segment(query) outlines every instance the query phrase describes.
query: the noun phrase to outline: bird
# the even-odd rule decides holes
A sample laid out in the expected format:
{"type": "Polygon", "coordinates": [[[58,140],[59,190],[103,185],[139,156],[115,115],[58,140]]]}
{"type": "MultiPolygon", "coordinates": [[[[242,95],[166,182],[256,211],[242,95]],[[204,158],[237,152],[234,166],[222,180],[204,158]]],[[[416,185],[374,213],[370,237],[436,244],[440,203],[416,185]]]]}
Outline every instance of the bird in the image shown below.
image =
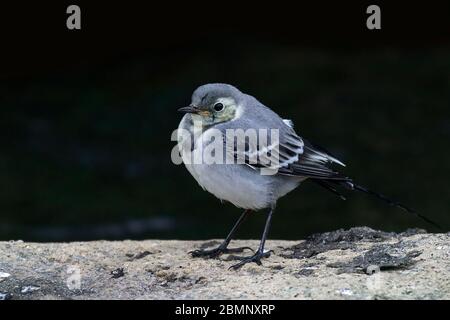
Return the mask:
{"type": "Polygon", "coordinates": [[[238,253],[248,249],[253,251],[253,255],[241,257],[239,263],[232,265],[231,269],[237,270],[247,263],[262,264],[261,260],[270,256],[271,251],[265,250],[265,244],[278,200],[308,179],[344,200],[346,199],[339,189],[367,193],[417,216],[436,226],[437,224],[406,206],[383,195],[357,184],[334,167],[345,167],[344,163],[325,149],[310,142],[297,134],[292,121],[281,117],[254,97],[241,91],[233,85],[221,83],[212,83],[199,86],[193,93],[190,104],[177,110],[185,114],[178,126],[177,145],[184,165],[201,187],[222,201],[230,202],[235,206],[244,210],[224,240],[217,248],[192,250],[190,254],[194,257],[215,258],[226,253],[238,253]],[[233,248],[228,247],[236,231],[250,214],[261,210],[267,210],[266,222],[257,251],[247,247],[233,248]],[[275,140],[265,143],[263,138],[257,138],[252,141],[245,136],[236,135],[231,139],[227,139],[227,132],[240,130],[255,130],[261,132],[276,132],[278,136],[266,134],[275,140]],[[220,159],[220,150],[228,160],[220,162],[203,161],[204,152],[214,143],[216,147],[215,152],[220,159]],[[273,158],[278,161],[267,161],[273,158]]]}

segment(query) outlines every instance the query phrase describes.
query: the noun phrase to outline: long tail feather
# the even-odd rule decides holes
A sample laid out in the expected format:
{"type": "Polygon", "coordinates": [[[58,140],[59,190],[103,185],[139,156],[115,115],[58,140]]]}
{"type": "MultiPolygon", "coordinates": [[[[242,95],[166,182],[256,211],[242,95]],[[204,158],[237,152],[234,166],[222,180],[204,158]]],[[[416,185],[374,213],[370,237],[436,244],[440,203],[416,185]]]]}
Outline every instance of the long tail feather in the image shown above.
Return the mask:
{"type": "Polygon", "coordinates": [[[407,212],[412,214],[420,218],[426,222],[432,225],[442,231],[442,227],[438,224],[425,216],[422,215],[410,208],[397,201],[392,200],[384,195],[373,191],[366,188],[362,186],[355,184],[353,184],[353,189],[358,191],[372,195],[392,206],[394,206],[402,209],[407,212]]]}
{"type": "Polygon", "coordinates": [[[431,225],[432,225],[440,230],[444,230],[441,226],[432,220],[418,213],[414,210],[408,207],[397,201],[391,199],[382,194],[373,191],[367,188],[360,185],[355,184],[351,179],[347,178],[340,180],[312,180],[316,183],[327,189],[342,198],[345,199],[332,185],[337,185],[345,188],[350,190],[354,190],[368,194],[373,196],[379,199],[392,206],[398,207],[403,210],[420,218],[431,225]]]}
{"type": "Polygon", "coordinates": [[[346,197],[339,192],[331,185],[326,181],[317,179],[314,179],[310,181],[312,181],[322,187],[333,193],[343,200],[346,200],[346,197]]]}

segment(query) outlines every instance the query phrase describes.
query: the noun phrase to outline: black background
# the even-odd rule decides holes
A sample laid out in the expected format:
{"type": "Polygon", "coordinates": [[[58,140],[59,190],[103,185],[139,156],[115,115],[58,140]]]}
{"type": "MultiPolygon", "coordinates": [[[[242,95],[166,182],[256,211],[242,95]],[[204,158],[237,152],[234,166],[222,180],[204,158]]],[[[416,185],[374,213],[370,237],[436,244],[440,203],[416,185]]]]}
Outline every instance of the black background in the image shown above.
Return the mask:
{"type": "MultiPolygon", "coordinates": [[[[199,238],[222,237],[240,212],[230,205],[222,205],[212,196],[203,192],[184,168],[170,163],[170,152],[174,144],[169,137],[181,118],[176,109],[189,103],[191,92],[199,85],[209,82],[228,82],[257,97],[283,116],[294,120],[298,133],[330,149],[347,163],[346,173],[361,183],[400,199],[448,228],[449,179],[450,93],[450,10],[445,1],[416,4],[405,1],[394,4],[375,2],[297,4],[290,2],[267,4],[260,2],[211,2],[150,4],[146,2],[61,2],[2,4],[0,24],[1,45],[0,100],[0,239],[20,238],[25,240],[54,241],[111,238],[199,238]],[[66,29],[66,9],[69,4],[79,4],[82,12],[82,30],[75,31],[66,29]],[[368,4],[379,4],[382,12],[382,29],[370,31],[366,26],[368,4]]],[[[344,203],[316,187],[305,184],[280,202],[271,237],[297,239],[316,232],[359,225],[399,231],[409,227],[430,228],[419,220],[364,196],[356,195],[344,203]]],[[[238,237],[258,238],[263,217],[248,222],[238,237]]]]}

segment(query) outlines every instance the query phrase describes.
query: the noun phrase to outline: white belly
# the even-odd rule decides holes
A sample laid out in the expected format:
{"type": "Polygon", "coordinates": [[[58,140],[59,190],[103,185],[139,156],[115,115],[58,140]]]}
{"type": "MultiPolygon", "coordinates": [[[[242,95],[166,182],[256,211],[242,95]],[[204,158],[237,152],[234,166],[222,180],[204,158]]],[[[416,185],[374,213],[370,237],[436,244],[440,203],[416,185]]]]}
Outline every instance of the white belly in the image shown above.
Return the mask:
{"type": "Polygon", "coordinates": [[[186,166],[198,183],[206,190],[222,200],[230,202],[238,207],[248,209],[262,209],[270,206],[272,202],[271,179],[261,175],[252,169],[244,165],[232,165],[214,164],[210,165],[202,164],[195,164],[191,165],[187,164],[186,166]]]}

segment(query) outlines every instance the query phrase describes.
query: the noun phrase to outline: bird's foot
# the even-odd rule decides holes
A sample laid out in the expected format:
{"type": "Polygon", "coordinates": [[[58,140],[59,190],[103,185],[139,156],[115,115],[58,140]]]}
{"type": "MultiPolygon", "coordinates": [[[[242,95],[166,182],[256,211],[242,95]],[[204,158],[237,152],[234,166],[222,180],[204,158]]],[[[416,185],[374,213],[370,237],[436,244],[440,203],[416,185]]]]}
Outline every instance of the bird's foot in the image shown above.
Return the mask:
{"type": "Polygon", "coordinates": [[[190,253],[192,257],[215,258],[223,254],[234,253],[241,253],[245,250],[247,249],[253,251],[255,251],[249,247],[228,248],[221,246],[218,247],[213,249],[208,250],[200,249],[188,252],[190,253]]]}
{"type": "Polygon", "coordinates": [[[244,265],[248,263],[254,262],[255,263],[258,265],[262,265],[261,260],[262,258],[266,258],[270,256],[271,252],[272,251],[263,252],[259,250],[255,253],[255,254],[249,257],[242,257],[240,262],[236,264],[231,266],[229,269],[237,270],[241,268],[244,265]]]}

